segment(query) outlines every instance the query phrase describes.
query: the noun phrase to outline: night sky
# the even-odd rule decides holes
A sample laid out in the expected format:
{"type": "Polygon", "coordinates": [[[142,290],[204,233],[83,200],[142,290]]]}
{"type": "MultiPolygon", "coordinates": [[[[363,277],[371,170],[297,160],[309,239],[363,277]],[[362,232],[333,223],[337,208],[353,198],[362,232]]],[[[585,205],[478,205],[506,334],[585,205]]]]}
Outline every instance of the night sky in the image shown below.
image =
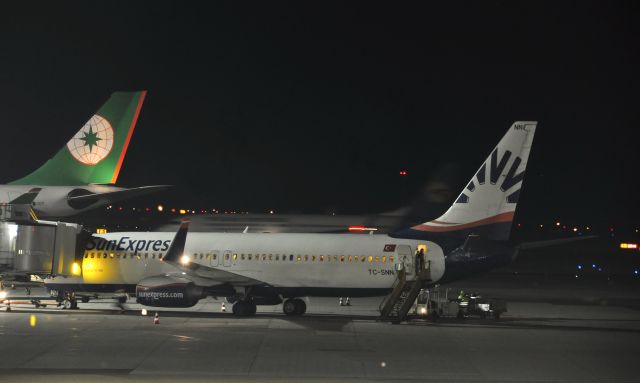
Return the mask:
{"type": "Polygon", "coordinates": [[[3,137],[1,182],[7,182],[29,173],[60,149],[114,90],[149,90],[118,184],[125,186],[172,183],[177,189],[161,197],[172,204],[252,211],[367,213],[385,211],[405,204],[412,193],[445,168],[457,169],[450,177],[456,195],[515,120],[540,120],[519,205],[518,220],[528,222],[563,220],[596,224],[640,224],[638,202],[640,103],[640,10],[638,5],[612,2],[548,4],[493,1],[414,6],[390,2],[385,5],[314,2],[207,3],[201,2],[91,2],[28,2],[4,7],[0,19],[0,125],[3,137]],[[407,169],[409,176],[400,178],[398,171],[407,169]]]}

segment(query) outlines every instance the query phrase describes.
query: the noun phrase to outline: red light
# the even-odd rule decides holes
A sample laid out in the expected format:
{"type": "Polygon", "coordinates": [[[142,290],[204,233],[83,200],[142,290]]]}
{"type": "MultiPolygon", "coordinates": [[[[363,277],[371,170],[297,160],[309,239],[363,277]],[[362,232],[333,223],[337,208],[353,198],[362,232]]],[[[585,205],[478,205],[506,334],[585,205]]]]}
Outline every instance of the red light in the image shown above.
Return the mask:
{"type": "Polygon", "coordinates": [[[357,226],[349,226],[348,229],[350,231],[364,231],[365,229],[365,227],[360,225],[355,225],[357,226]]]}
{"type": "Polygon", "coordinates": [[[402,176],[406,176],[408,173],[409,172],[403,170],[398,173],[402,176]]]}
{"type": "Polygon", "coordinates": [[[625,249],[638,249],[638,244],[636,243],[620,243],[620,248],[625,249]]]}

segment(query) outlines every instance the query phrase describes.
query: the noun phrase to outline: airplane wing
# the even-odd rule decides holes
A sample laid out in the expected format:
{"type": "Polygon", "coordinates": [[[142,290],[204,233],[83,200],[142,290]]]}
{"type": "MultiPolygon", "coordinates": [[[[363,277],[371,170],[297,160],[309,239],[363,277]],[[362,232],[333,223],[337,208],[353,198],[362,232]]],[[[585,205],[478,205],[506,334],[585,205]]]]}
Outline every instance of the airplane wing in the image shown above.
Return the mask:
{"type": "Polygon", "coordinates": [[[144,186],[100,193],[92,193],[68,197],[67,199],[70,206],[87,206],[101,200],[104,201],[115,202],[126,199],[139,196],[161,191],[166,190],[172,187],[172,185],[155,185],[153,186],[144,186]]]}

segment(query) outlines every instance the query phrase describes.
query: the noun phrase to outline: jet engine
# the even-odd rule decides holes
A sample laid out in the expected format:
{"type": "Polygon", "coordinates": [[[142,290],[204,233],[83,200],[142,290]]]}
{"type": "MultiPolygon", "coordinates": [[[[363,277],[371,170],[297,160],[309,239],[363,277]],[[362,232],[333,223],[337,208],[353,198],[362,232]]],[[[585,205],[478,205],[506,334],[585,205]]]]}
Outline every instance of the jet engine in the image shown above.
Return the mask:
{"type": "Polygon", "coordinates": [[[144,279],[137,284],[136,289],[136,302],[146,306],[161,307],[192,307],[201,299],[205,297],[203,288],[195,285],[192,281],[184,278],[169,276],[158,276],[144,279]]]}

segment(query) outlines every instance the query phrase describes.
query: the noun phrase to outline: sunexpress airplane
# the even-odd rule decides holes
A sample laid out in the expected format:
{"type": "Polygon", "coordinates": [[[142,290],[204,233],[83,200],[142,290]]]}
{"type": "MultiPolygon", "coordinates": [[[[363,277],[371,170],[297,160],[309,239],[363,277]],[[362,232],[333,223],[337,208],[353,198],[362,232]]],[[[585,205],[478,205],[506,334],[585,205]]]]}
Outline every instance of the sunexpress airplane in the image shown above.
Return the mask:
{"type": "Polygon", "coordinates": [[[284,302],[283,311],[290,316],[305,313],[306,307],[303,297],[311,296],[340,297],[384,296],[391,291],[399,269],[404,268],[407,278],[415,278],[414,259],[416,249],[423,248],[429,271],[428,285],[443,283],[508,263],[514,258],[516,249],[508,241],[537,122],[515,122],[468,183],[453,205],[439,218],[389,235],[277,233],[188,233],[188,222],[183,223],[177,233],[149,232],[110,233],[93,237],[84,252],[79,276],[61,276],[45,279],[45,286],[54,293],[68,297],[118,292],[135,293],[140,304],[159,307],[192,307],[199,299],[209,296],[227,297],[234,301],[233,312],[238,315],[250,315],[256,312],[256,305],[274,305],[284,302]]]}
{"type": "Polygon", "coordinates": [[[65,217],[117,201],[167,188],[167,186],[147,186],[132,188],[113,187],[116,182],[130,141],[146,95],[146,90],[135,92],[115,92],[54,157],[30,174],[7,185],[0,185],[0,204],[12,203],[17,204],[29,203],[40,218],[65,217]]]}

